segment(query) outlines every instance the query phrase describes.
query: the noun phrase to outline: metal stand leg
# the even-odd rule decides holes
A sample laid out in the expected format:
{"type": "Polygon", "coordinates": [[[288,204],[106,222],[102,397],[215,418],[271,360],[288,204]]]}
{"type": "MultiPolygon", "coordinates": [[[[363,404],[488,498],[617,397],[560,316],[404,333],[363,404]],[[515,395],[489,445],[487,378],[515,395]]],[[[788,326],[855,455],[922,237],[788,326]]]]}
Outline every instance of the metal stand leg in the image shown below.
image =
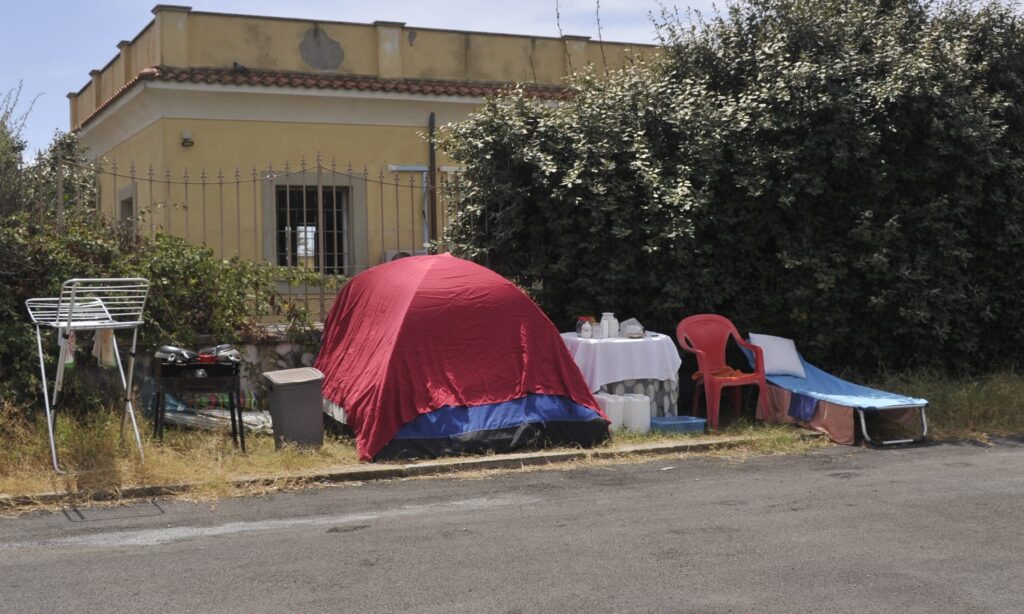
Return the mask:
{"type": "Polygon", "coordinates": [[[881,440],[877,442],[873,441],[868,434],[864,412],[862,409],[856,409],[859,420],[862,435],[865,441],[869,445],[883,445],[881,446],[914,443],[920,443],[927,440],[928,426],[925,412],[926,406],[918,407],[922,423],[922,433],[919,438],[909,439],[885,440],[881,440]]]}
{"type": "Polygon", "coordinates": [[[56,449],[54,432],[55,424],[55,415],[50,405],[50,399],[45,369],[45,364],[41,336],[40,325],[36,326],[37,345],[44,398],[44,404],[46,412],[48,432],[52,463],[55,471],[59,474],[67,473],[59,467],[56,449]]]}
{"type": "MultiPolygon", "coordinates": [[[[228,395],[229,405],[229,412],[231,423],[231,433],[233,445],[238,446],[238,440],[236,426],[236,414],[233,399],[233,394],[229,393],[228,395]]],[[[241,428],[239,424],[237,428],[241,428]]]]}
{"type": "Polygon", "coordinates": [[[111,336],[114,347],[114,351],[124,392],[124,415],[122,416],[121,433],[122,439],[124,435],[125,418],[130,419],[141,462],[144,462],[144,454],[140,434],[131,399],[131,391],[134,369],[134,360],[137,342],[137,329],[134,329],[132,342],[128,364],[128,374],[126,378],[116,338],[116,334],[111,336]]]}
{"type": "Polygon", "coordinates": [[[240,384],[238,384],[237,375],[236,378],[236,386],[230,395],[231,399],[232,411],[237,411],[238,419],[239,432],[240,448],[243,453],[246,451],[245,443],[244,424],[242,417],[242,411],[240,395],[240,384]]]}
{"type": "Polygon", "coordinates": [[[862,435],[865,441],[868,445],[872,445],[873,442],[868,434],[865,420],[864,413],[861,409],[856,409],[857,414],[859,418],[859,421],[861,428],[862,435]]]}
{"type": "Polygon", "coordinates": [[[159,398],[159,423],[158,436],[161,442],[163,440],[166,415],[166,393],[161,391],[159,398]]]}
{"type": "Polygon", "coordinates": [[[154,436],[161,441],[163,440],[163,411],[165,403],[164,397],[165,393],[159,377],[156,381],[156,391],[153,400],[153,432],[154,436]]]}

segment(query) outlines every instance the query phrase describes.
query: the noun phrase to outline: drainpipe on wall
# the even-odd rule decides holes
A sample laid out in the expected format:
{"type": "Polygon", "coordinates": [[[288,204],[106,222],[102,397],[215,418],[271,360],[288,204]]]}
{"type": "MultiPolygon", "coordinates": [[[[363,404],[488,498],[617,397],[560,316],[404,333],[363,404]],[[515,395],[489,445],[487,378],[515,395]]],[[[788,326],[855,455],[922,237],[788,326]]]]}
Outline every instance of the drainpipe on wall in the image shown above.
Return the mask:
{"type": "Polygon", "coordinates": [[[433,241],[437,240],[439,232],[436,221],[438,217],[436,208],[437,198],[437,190],[436,186],[437,178],[437,173],[435,139],[435,113],[431,112],[429,116],[428,125],[428,175],[429,181],[428,196],[429,202],[426,222],[429,227],[429,240],[433,241]]]}

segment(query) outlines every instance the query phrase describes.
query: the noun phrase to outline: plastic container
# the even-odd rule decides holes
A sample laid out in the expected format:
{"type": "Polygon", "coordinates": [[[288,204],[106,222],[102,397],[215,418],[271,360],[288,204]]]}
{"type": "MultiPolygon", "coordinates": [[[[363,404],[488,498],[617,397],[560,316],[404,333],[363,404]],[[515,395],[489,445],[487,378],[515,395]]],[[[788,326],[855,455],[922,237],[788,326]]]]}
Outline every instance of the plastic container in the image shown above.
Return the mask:
{"type": "Polygon", "coordinates": [[[614,317],[614,313],[610,312],[603,312],[600,323],[603,338],[617,338],[619,335],[619,325],[618,320],[614,317]]]}
{"type": "Polygon", "coordinates": [[[650,404],[650,399],[648,396],[639,394],[628,394],[623,396],[625,400],[624,419],[624,425],[631,430],[636,432],[643,433],[649,432],[651,427],[650,404]]]}
{"type": "Polygon", "coordinates": [[[264,373],[263,377],[267,380],[269,388],[269,408],[272,420],[275,444],[278,449],[286,442],[304,446],[320,447],[323,443],[324,426],[322,412],[322,386],[323,374],[315,368],[297,368],[264,373]]]}
{"type": "Polygon", "coordinates": [[[692,416],[662,416],[650,418],[650,427],[652,431],[675,432],[703,432],[705,429],[706,419],[692,416]]]}
{"type": "Polygon", "coordinates": [[[625,401],[624,397],[605,393],[598,393],[594,395],[601,409],[603,410],[610,421],[612,429],[618,429],[623,427],[625,401]]]}

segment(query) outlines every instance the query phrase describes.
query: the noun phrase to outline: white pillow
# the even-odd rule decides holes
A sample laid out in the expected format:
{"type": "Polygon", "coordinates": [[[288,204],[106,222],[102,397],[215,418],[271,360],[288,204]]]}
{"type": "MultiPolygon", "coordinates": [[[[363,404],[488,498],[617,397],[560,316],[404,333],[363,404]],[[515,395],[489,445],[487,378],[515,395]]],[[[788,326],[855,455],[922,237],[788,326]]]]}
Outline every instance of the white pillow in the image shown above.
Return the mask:
{"type": "Polygon", "coordinates": [[[764,358],[764,367],[766,375],[790,375],[806,379],[806,374],[795,347],[795,342],[791,339],[754,333],[750,333],[749,338],[751,344],[761,347],[764,358]]]}

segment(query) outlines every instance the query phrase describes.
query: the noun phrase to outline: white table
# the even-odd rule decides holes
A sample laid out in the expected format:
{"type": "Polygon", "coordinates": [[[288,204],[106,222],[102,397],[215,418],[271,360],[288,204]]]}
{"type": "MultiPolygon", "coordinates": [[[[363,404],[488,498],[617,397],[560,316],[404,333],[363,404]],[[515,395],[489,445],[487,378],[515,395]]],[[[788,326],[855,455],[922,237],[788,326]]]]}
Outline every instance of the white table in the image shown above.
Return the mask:
{"type": "Polygon", "coordinates": [[[613,394],[636,393],[645,394],[651,398],[653,415],[677,415],[678,385],[678,371],[682,361],[674,341],[667,335],[649,332],[641,339],[620,338],[598,339],[587,339],[579,337],[575,332],[562,333],[562,338],[582,373],[592,393],[602,391],[613,394]]]}

